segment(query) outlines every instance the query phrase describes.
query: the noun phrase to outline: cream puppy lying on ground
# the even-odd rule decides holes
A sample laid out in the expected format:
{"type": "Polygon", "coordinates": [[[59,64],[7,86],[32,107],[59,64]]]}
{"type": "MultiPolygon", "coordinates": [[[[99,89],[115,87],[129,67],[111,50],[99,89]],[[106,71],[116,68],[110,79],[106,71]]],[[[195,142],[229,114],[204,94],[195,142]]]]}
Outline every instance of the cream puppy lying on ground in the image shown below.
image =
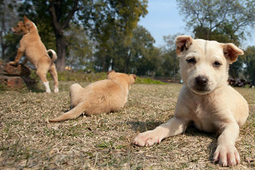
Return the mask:
{"type": "Polygon", "coordinates": [[[240,161],[240,157],[235,145],[237,139],[239,134],[239,127],[244,124],[249,114],[248,105],[246,101],[238,92],[227,84],[229,64],[230,64],[237,60],[238,55],[242,55],[243,51],[231,43],[224,44],[213,41],[207,41],[200,39],[193,39],[189,36],[180,36],[176,38],[177,54],[180,60],[180,64],[181,76],[184,83],[178,99],[174,117],[167,122],[152,130],[137,135],[134,140],[134,144],[141,146],[149,146],[155,143],[160,143],[162,139],[183,133],[190,122],[194,122],[194,123],[198,129],[208,132],[217,132],[219,135],[217,143],[217,147],[213,158],[214,162],[218,162],[223,166],[232,166],[238,164],[240,161]]]}
{"type": "Polygon", "coordinates": [[[133,74],[128,75],[123,73],[118,73],[114,71],[108,72],[108,79],[103,80],[95,82],[83,88],[78,84],[73,84],[70,88],[71,110],[64,114],[56,118],[48,120],[51,122],[63,121],[69,119],[74,119],[81,115],[84,111],[86,115],[98,114],[103,113],[108,113],[112,111],[117,111],[124,107],[128,99],[128,95],[131,85],[135,83],[136,76],[133,74]]]}

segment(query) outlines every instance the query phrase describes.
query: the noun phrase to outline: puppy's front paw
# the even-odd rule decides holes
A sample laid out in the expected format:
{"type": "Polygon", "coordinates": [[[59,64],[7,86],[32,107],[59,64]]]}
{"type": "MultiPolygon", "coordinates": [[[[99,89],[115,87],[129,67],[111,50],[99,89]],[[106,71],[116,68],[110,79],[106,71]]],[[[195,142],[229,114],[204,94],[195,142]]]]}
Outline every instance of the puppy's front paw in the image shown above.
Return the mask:
{"type": "Polygon", "coordinates": [[[240,157],[238,152],[235,146],[231,145],[218,145],[218,146],[214,154],[213,160],[215,161],[213,162],[218,162],[223,166],[234,166],[240,163],[240,157]]]}
{"type": "Polygon", "coordinates": [[[153,131],[145,131],[147,132],[140,133],[136,136],[133,143],[136,145],[141,146],[150,146],[154,144],[155,143],[160,143],[162,139],[158,134],[153,131]]]}
{"type": "Polygon", "coordinates": [[[19,64],[17,63],[18,62],[12,61],[8,63],[13,66],[17,66],[19,64]]]}

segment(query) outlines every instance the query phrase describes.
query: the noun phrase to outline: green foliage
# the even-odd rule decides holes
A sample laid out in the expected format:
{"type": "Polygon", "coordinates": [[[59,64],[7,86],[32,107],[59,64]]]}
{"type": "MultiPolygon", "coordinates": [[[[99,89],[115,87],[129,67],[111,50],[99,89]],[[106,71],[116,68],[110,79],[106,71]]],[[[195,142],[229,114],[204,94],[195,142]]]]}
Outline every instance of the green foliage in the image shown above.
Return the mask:
{"type": "Polygon", "coordinates": [[[155,41],[153,37],[151,35],[144,27],[140,26],[139,26],[133,31],[134,37],[133,36],[132,41],[131,45],[126,49],[126,56],[128,56],[130,61],[129,60],[130,66],[132,63],[132,66],[127,70],[133,70],[134,73],[140,75],[149,75],[153,74],[160,65],[159,57],[159,49],[156,48],[152,45],[155,41]]]}
{"type": "Polygon", "coordinates": [[[225,26],[215,28],[214,30],[210,31],[210,29],[206,27],[198,27],[194,28],[194,33],[196,38],[206,39],[209,40],[213,40],[224,43],[233,43],[237,45],[237,47],[240,43],[241,39],[244,39],[243,34],[237,35],[236,34],[235,30],[233,30],[232,26],[228,24],[229,25],[223,25],[225,26]]]}
{"type": "Polygon", "coordinates": [[[16,35],[12,34],[8,33],[10,34],[8,34],[4,36],[6,48],[3,56],[7,56],[2,58],[4,59],[2,60],[9,61],[13,61],[17,53],[17,43],[18,45],[20,38],[21,40],[21,36],[16,35]]]}
{"type": "Polygon", "coordinates": [[[251,80],[252,84],[255,85],[255,46],[252,46],[248,47],[245,51],[245,64],[246,68],[245,66],[245,71],[244,73],[248,80],[251,80]]]}
{"type": "Polygon", "coordinates": [[[64,71],[66,72],[62,72],[58,74],[59,80],[60,81],[68,81],[85,82],[92,82],[105,79],[107,78],[107,73],[102,73],[104,72],[98,73],[85,73],[82,71],[74,72],[68,71],[64,71]]]}
{"type": "Polygon", "coordinates": [[[128,51],[131,45],[134,35],[133,37],[134,32],[133,31],[137,26],[138,21],[140,16],[144,16],[147,12],[146,8],[147,6],[147,0],[132,0],[130,1],[126,0],[124,1],[98,1],[98,3],[94,4],[94,8],[95,12],[91,13],[93,18],[100,18],[91,23],[90,27],[94,28],[91,35],[93,35],[98,43],[97,50],[95,57],[96,70],[101,71],[108,71],[109,67],[116,70],[124,72],[128,72],[130,63],[130,56],[128,55],[128,51]]]}
{"type": "Polygon", "coordinates": [[[131,44],[127,45],[120,37],[116,36],[111,37],[108,41],[107,47],[99,47],[100,49],[95,55],[96,59],[95,62],[96,70],[101,71],[106,71],[110,68],[120,72],[133,73],[140,75],[144,75],[150,72],[155,72],[156,64],[160,62],[156,61],[159,54],[159,50],[153,47],[154,39],[148,31],[142,26],[138,26],[137,28],[133,30],[133,36],[131,40],[131,44]]]}
{"type": "MultiPolygon", "coordinates": [[[[67,81],[84,82],[93,82],[101,80],[107,79],[107,74],[106,72],[90,73],[86,73],[82,71],[78,71],[74,72],[70,71],[66,71],[64,72],[58,73],[59,81],[63,81],[61,82],[67,81]]],[[[156,80],[146,77],[138,77],[137,75],[136,82],[138,84],[167,84],[163,82],[162,81],[156,80]]],[[[47,76],[48,81],[49,80],[53,80],[52,79],[49,73],[47,76]]],[[[40,80],[36,77],[32,77],[34,78],[38,80],[40,80]]],[[[32,73],[32,75],[36,76],[36,75],[32,73]]]]}
{"type": "Polygon", "coordinates": [[[162,81],[156,80],[150,78],[146,78],[138,77],[136,79],[136,84],[168,84],[163,82],[162,81]]]}
{"type": "Polygon", "coordinates": [[[187,22],[187,26],[193,29],[196,37],[210,40],[211,39],[217,40],[221,42],[233,42],[239,45],[240,40],[245,38],[245,33],[244,31],[247,26],[253,26],[255,23],[254,16],[255,18],[255,1],[251,0],[244,1],[232,0],[223,0],[225,1],[219,0],[177,0],[178,5],[180,10],[180,14],[185,16],[187,22]]]}
{"type": "Polygon", "coordinates": [[[72,24],[67,30],[65,33],[65,36],[68,43],[69,48],[67,50],[67,56],[66,65],[72,68],[72,69],[79,70],[86,68],[90,68],[94,67],[92,65],[93,63],[91,62],[93,53],[92,52],[92,45],[88,39],[87,35],[85,33],[80,26],[76,26],[72,24]]]}
{"type": "Polygon", "coordinates": [[[178,34],[174,35],[169,35],[164,37],[165,45],[162,49],[161,47],[161,53],[160,57],[161,61],[160,67],[158,67],[158,70],[157,75],[159,76],[170,77],[174,77],[178,74],[179,66],[179,61],[175,51],[175,39],[177,35],[179,35],[181,34],[178,34]]]}
{"type": "Polygon", "coordinates": [[[8,89],[6,86],[7,85],[1,84],[0,85],[0,94],[4,91],[8,89]]]}
{"type": "MultiPolygon", "coordinates": [[[[92,34],[100,44],[100,46],[107,46],[107,41],[113,36],[117,36],[117,37],[121,36],[123,41],[129,45],[132,34],[133,29],[137,27],[137,23],[140,16],[145,16],[147,13],[147,0],[127,0],[121,1],[101,0],[91,2],[89,6],[91,10],[89,13],[90,15],[84,10],[82,11],[86,13],[78,13],[80,19],[84,22],[84,26],[87,27],[93,28],[91,31],[92,34]]],[[[89,9],[84,9],[87,10],[89,9]]]]}

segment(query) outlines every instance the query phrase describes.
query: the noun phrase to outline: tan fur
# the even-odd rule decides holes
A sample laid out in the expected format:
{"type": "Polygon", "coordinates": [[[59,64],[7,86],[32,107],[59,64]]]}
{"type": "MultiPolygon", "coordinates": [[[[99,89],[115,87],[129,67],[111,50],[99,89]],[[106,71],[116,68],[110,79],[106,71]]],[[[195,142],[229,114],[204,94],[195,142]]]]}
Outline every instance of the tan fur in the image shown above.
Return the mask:
{"type": "Polygon", "coordinates": [[[25,16],[24,17],[24,21],[20,21],[17,25],[16,27],[12,28],[13,33],[20,35],[24,35],[20,41],[20,46],[18,49],[17,54],[15,58],[15,61],[9,62],[12,65],[17,65],[24,53],[25,53],[26,57],[23,63],[24,64],[28,61],[29,61],[35,66],[37,75],[39,76],[45,86],[46,90],[47,93],[51,92],[48,81],[46,77],[47,72],[49,71],[54,80],[54,92],[58,92],[59,91],[58,86],[58,77],[56,68],[54,62],[57,58],[56,52],[53,50],[47,50],[42,42],[37,29],[34,23],[31,21],[25,16]],[[52,52],[52,59],[49,57],[48,52],[52,52]]]}
{"type": "Polygon", "coordinates": [[[184,82],[177,103],[174,117],[167,122],[159,126],[153,130],[138,134],[134,140],[134,144],[141,146],[149,146],[155,143],[160,143],[162,139],[183,133],[190,122],[194,122],[194,123],[198,129],[208,132],[215,132],[219,134],[217,145],[217,148],[214,154],[214,161],[219,163],[223,166],[232,166],[238,164],[240,161],[240,157],[236,148],[235,143],[239,134],[239,127],[245,123],[249,113],[248,105],[246,101],[238,92],[228,85],[227,81],[228,77],[228,71],[229,65],[237,59],[238,55],[242,55],[243,51],[231,43],[225,44],[214,41],[207,41],[200,39],[193,39],[189,36],[179,36],[176,40],[176,51],[180,61],[181,76],[184,82]]]}
{"type": "Polygon", "coordinates": [[[103,80],[95,82],[83,88],[78,84],[73,84],[70,88],[71,110],[64,114],[56,118],[48,120],[51,122],[63,121],[69,119],[74,119],[80,116],[84,111],[86,115],[90,115],[104,113],[108,113],[113,111],[117,111],[124,107],[127,101],[128,97],[129,90],[131,87],[131,85],[135,83],[136,76],[133,74],[128,75],[123,73],[118,73],[114,71],[108,72],[108,79],[103,80]]]}

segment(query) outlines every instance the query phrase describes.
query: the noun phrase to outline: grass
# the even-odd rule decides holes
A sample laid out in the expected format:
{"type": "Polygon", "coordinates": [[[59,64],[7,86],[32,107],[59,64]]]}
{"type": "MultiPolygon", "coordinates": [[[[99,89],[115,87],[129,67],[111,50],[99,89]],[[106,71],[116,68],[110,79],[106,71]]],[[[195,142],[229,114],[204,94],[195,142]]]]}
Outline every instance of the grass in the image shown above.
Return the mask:
{"type": "MultiPolygon", "coordinates": [[[[84,73],[83,71],[69,72],[71,71],[66,71],[64,72],[58,73],[58,77],[59,81],[67,81],[84,82],[94,82],[96,81],[105,79],[107,77],[107,73],[103,72],[97,73],[84,73]]],[[[137,76],[136,81],[137,84],[167,84],[163,82],[162,81],[156,80],[146,77],[141,77],[137,76]]],[[[31,70],[31,74],[30,77],[38,82],[39,82],[39,77],[36,75],[35,70],[31,70]]],[[[52,78],[48,72],[47,77],[48,80],[52,80],[52,78]]],[[[1,87],[0,85],[0,89],[1,91],[1,87]]]]}
{"type": "MultiPolygon", "coordinates": [[[[88,117],[82,116],[74,120],[71,120],[60,123],[48,123],[47,119],[61,114],[65,111],[69,109],[69,96],[68,91],[69,87],[74,81],[60,81],[60,92],[57,94],[47,94],[40,92],[1,91],[0,102],[0,169],[129,169],[133,170],[150,169],[226,169],[212,163],[212,156],[216,146],[216,135],[204,133],[197,130],[193,127],[189,127],[184,134],[164,139],[161,144],[150,147],[138,147],[131,144],[137,133],[154,128],[160,124],[166,121],[173,116],[175,106],[181,85],[179,84],[134,84],[129,95],[129,100],[126,106],[119,112],[88,117]]],[[[255,169],[255,89],[241,88],[236,89],[246,98],[249,103],[250,109],[250,115],[245,125],[241,129],[240,135],[236,145],[239,151],[241,158],[241,164],[232,169],[255,169]]],[[[81,84],[83,87],[89,83],[86,82],[81,84]]]]}

